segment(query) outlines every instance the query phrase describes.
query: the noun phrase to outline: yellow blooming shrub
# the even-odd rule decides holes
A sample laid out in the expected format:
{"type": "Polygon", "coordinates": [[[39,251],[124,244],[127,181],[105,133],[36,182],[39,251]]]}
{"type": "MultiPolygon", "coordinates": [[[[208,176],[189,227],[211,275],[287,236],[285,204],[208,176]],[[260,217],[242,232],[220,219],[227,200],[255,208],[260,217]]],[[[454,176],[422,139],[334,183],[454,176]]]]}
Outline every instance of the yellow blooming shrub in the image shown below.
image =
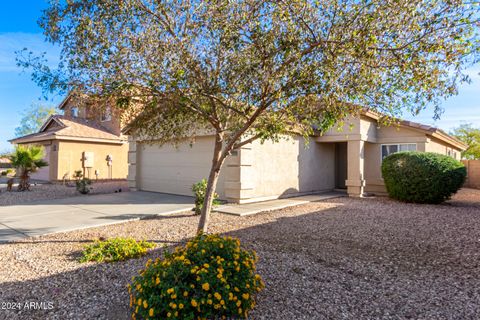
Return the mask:
{"type": "Polygon", "coordinates": [[[255,305],[254,295],[265,287],[262,280],[256,272],[256,265],[257,258],[255,252],[241,249],[239,240],[229,237],[200,234],[183,247],[177,247],[173,253],[166,252],[163,260],[158,259],[154,262],[149,261],[138,277],[134,277],[128,287],[130,294],[130,305],[133,309],[132,318],[145,319],[191,319],[246,318],[249,312],[255,305]]]}

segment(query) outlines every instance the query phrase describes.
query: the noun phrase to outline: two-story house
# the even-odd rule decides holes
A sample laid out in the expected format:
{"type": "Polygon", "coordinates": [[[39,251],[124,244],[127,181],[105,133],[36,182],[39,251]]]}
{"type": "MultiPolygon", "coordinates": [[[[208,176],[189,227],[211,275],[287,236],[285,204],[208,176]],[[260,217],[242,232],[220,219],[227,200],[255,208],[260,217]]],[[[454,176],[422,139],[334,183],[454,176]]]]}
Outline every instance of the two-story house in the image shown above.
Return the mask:
{"type": "Polygon", "coordinates": [[[59,109],[63,111],[63,115],[53,115],[44,123],[39,132],[10,140],[11,143],[18,145],[42,145],[45,149],[45,160],[50,164],[32,175],[33,179],[55,182],[56,181],[71,180],[75,171],[81,170],[85,177],[98,180],[113,179],[126,179],[128,171],[128,144],[127,137],[121,134],[122,124],[120,114],[107,106],[100,106],[78,101],[73,95],[69,95],[59,104],[59,109]]]}

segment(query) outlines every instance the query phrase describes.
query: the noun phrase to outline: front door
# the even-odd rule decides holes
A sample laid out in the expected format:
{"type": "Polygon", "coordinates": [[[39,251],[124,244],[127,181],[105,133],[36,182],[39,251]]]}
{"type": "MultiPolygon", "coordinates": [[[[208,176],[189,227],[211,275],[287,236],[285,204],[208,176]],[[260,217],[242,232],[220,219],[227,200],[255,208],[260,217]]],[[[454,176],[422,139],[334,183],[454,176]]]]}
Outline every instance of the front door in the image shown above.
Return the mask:
{"type": "Polygon", "coordinates": [[[348,162],[347,151],[347,142],[340,142],[335,144],[335,183],[337,189],[346,189],[347,171],[348,162]]]}

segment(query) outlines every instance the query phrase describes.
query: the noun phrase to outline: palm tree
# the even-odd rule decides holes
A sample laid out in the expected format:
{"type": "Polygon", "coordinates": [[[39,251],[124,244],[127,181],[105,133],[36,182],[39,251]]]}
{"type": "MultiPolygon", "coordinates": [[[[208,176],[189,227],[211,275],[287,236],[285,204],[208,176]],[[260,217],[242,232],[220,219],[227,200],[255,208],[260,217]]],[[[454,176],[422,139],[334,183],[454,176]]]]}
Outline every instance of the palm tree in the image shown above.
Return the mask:
{"type": "Polygon", "coordinates": [[[30,189],[29,179],[30,181],[30,174],[34,172],[43,167],[48,166],[48,163],[43,159],[45,155],[44,148],[41,146],[20,146],[22,145],[16,147],[14,152],[9,156],[13,167],[17,168],[17,170],[20,174],[20,182],[18,187],[18,191],[23,191],[30,189]]]}

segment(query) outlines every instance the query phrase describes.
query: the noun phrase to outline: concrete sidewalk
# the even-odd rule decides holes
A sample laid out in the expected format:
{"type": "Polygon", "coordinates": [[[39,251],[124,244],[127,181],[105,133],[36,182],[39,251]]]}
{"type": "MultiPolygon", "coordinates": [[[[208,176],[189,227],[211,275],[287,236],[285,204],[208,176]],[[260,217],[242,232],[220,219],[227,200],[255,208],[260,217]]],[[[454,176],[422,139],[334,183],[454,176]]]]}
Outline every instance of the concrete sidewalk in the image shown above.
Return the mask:
{"type": "Polygon", "coordinates": [[[150,192],[126,192],[120,193],[82,196],[60,199],[29,202],[23,205],[5,206],[0,206],[0,242],[18,240],[27,237],[43,235],[51,233],[68,231],[141,219],[151,216],[172,214],[193,209],[194,199],[190,197],[150,192]]]}
{"type": "Polygon", "coordinates": [[[279,199],[267,201],[253,203],[241,204],[229,204],[220,206],[215,208],[214,211],[217,212],[241,216],[256,214],[261,212],[275,210],[303,204],[311,202],[320,201],[335,198],[346,196],[346,193],[340,192],[327,192],[325,193],[315,194],[289,198],[279,199]]]}

